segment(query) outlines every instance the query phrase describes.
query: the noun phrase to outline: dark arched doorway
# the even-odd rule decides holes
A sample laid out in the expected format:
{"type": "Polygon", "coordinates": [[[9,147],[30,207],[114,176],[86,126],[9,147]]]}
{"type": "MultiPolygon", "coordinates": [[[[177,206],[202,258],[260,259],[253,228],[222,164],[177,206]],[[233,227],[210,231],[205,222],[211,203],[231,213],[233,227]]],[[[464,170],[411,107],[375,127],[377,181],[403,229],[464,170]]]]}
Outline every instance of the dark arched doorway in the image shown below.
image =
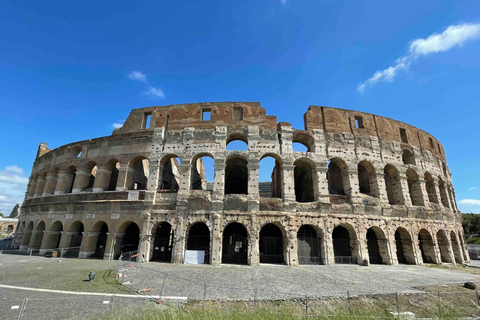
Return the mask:
{"type": "Polygon", "coordinates": [[[174,233],[171,225],[167,222],[163,222],[157,227],[155,234],[153,252],[151,261],[171,262],[173,245],[174,233]]]}
{"type": "Polygon", "coordinates": [[[332,236],[334,250],[335,264],[353,264],[355,263],[350,244],[350,240],[351,242],[349,231],[345,227],[341,226],[337,226],[333,231],[332,236]]]}
{"type": "Polygon", "coordinates": [[[121,247],[121,253],[131,252],[139,250],[138,249],[140,236],[140,232],[139,228],[136,223],[132,222],[127,226],[126,230],[125,228],[125,233],[122,238],[121,247]]]}
{"type": "Polygon", "coordinates": [[[95,248],[95,252],[93,256],[99,258],[103,258],[104,256],[108,234],[108,225],[104,222],[103,222],[98,235],[95,248]]]}
{"type": "Polygon", "coordinates": [[[382,258],[380,254],[380,250],[377,236],[375,232],[371,227],[367,231],[367,246],[369,258],[369,262],[372,264],[382,264],[383,262],[382,258]]]}
{"type": "Polygon", "coordinates": [[[396,250],[397,260],[399,264],[415,264],[415,257],[414,253],[413,244],[410,235],[406,229],[399,227],[395,232],[395,238],[396,250]]]}
{"type": "Polygon", "coordinates": [[[315,230],[312,226],[308,225],[303,225],[299,230],[297,234],[298,248],[298,258],[299,264],[320,264],[322,263],[321,259],[320,240],[315,230]]]}
{"type": "Polygon", "coordinates": [[[434,246],[433,239],[429,232],[427,230],[423,229],[419,231],[418,237],[419,247],[421,251],[421,254],[423,263],[435,263],[435,251],[434,246]]]}
{"type": "Polygon", "coordinates": [[[205,253],[204,263],[206,264],[210,263],[210,232],[208,226],[204,223],[200,222],[193,225],[190,229],[188,233],[187,246],[187,250],[204,251],[205,253]]]}
{"type": "Polygon", "coordinates": [[[231,264],[247,264],[248,262],[247,256],[248,252],[248,236],[247,231],[243,225],[239,223],[230,223],[224,230],[223,235],[222,258],[222,263],[231,264]]]}
{"type": "Polygon", "coordinates": [[[259,242],[260,248],[260,263],[269,263],[282,264],[284,263],[283,246],[283,237],[280,228],[273,224],[267,224],[260,230],[260,238],[259,242]]]}

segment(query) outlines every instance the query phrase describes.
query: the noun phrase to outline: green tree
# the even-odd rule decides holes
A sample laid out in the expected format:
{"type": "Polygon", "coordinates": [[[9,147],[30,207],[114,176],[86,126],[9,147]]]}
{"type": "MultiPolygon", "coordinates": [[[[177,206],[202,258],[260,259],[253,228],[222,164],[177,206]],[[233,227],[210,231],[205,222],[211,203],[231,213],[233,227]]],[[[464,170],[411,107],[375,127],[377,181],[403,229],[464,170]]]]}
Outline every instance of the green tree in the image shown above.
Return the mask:
{"type": "Polygon", "coordinates": [[[9,217],[12,218],[14,218],[18,216],[19,212],[19,204],[16,204],[12,210],[9,217]]]}
{"type": "Polygon", "coordinates": [[[0,213],[0,217],[4,217],[3,213],[0,213]]]}

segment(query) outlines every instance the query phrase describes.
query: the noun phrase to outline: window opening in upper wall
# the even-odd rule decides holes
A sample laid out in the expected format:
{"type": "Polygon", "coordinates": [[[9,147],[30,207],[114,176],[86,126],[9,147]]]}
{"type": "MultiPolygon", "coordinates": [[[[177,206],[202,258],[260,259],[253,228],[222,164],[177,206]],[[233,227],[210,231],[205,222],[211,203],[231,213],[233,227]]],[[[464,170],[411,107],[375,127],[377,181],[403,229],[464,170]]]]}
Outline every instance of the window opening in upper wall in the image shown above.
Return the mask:
{"type": "Polygon", "coordinates": [[[149,129],[151,124],[151,113],[144,113],[144,116],[143,127],[141,128],[145,129],[149,129]]]}
{"type": "Polygon", "coordinates": [[[364,128],[363,119],[361,116],[355,116],[355,127],[358,128],[364,128]]]}
{"type": "Polygon", "coordinates": [[[211,109],[203,109],[202,112],[202,121],[210,121],[211,119],[211,109]]]}
{"type": "Polygon", "coordinates": [[[438,150],[441,155],[441,149],[439,143],[437,143],[438,150]]]}
{"type": "Polygon", "coordinates": [[[404,143],[408,143],[407,135],[406,133],[406,129],[402,128],[400,128],[401,141],[404,143]]]}
{"type": "Polygon", "coordinates": [[[243,108],[241,107],[234,107],[234,120],[237,121],[242,121],[243,119],[243,108]]]}
{"type": "Polygon", "coordinates": [[[430,136],[429,138],[430,146],[433,150],[434,148],[434,143],[432,138],[430,136]]]}

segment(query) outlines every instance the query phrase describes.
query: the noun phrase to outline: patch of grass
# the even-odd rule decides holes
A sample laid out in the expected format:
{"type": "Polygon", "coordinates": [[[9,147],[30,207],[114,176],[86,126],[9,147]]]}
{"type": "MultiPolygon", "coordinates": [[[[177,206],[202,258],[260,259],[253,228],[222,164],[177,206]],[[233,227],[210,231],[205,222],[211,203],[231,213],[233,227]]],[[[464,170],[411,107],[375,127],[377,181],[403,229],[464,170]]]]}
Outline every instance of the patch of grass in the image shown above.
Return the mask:
{"type": "Polygon", "coordinates": [[[463,265],[443,265],[429,264],[425,264],[426,267],[437,268],[449,270],[456,271],[464,272],[472,274],[480,274],[480,268],[476,268],[470,267],[463,265]]]}
{"type": "Polygon", "coordinates": [[[466,243],[469,244],[480,244],[480,237],[472,237],[474,238],[470,238],[466,240],[466,243]]]}

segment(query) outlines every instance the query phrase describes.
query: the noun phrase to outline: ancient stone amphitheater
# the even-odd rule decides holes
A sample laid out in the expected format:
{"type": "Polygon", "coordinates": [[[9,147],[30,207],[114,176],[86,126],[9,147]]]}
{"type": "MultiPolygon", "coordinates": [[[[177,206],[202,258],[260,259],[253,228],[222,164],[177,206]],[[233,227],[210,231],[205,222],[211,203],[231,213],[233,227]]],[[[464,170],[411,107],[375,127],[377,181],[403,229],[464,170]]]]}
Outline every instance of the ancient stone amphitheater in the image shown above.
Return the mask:
{"type": "Polygon", "coordinates": [[[304,130],[294,129],[289,123],[277,121],[275,116],[267,116],[259,103],[227,102],[177,105],[134,109],[122,126],[110,136],[72,143],[50,150],[44,142],[40,145],[30,178],[15,242],[20,249],[38,249],[41,254],[60,248],[66,248],[80,257],[118,258],[121,253],[139,250],[139,260],[184,263],[185,253],[204,254],[205,262],[214,265],[225,263],[256,265],[260,263],[300,264],[381,263],[385,264],[462,263],[469,260],[463,238],[460,213],[456,206],[453,188],[442,145],[430,134],[405,123],[367,113],[312,105],[304,115],[304,130]],[[269,156],[275,165],[268,181],[259,181],[259,162],[269,156]],[[245,150],[231,150],[226,146],[238,139],[249,146],[245,150]],[[206,178],[206,158],[211,158],[213,181],[206,178]],[[305,151],[294,151],[293,144],[304,146],[305,151]]]}

